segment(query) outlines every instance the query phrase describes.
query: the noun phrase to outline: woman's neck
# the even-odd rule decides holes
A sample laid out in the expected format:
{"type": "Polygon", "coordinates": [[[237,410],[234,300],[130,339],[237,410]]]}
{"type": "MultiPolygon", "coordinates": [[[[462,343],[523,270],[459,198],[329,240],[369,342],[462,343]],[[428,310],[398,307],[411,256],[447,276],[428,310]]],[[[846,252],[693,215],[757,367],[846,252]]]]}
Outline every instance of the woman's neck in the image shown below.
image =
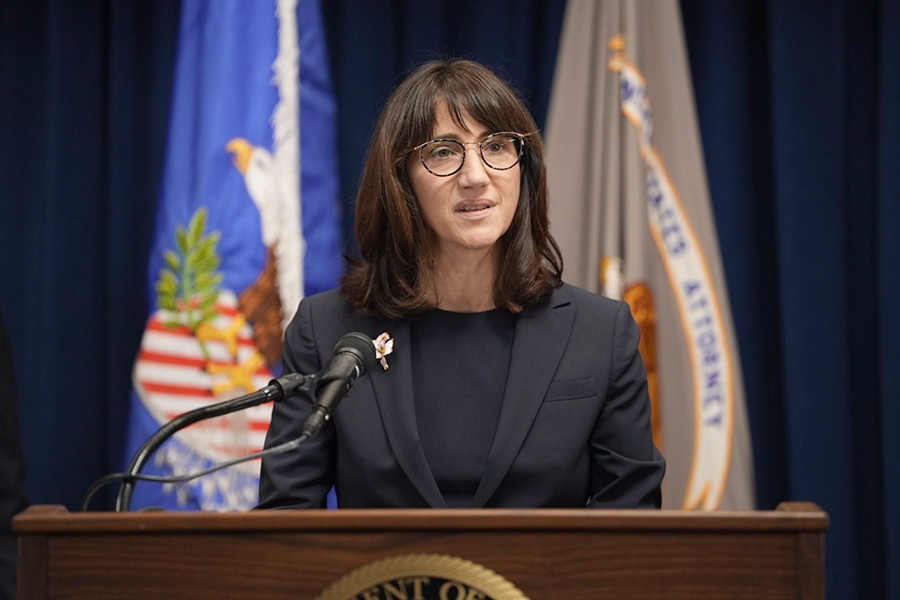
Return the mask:
{"type": "Polygon", "coordinates": [[[435,285],[437,308],[454,312],[482,312],[496,308],[494,296],[494,285],[497,269],[496,247],[482,253],[468,253],[464,256],[442,253],[435,259],[435,285]]]}

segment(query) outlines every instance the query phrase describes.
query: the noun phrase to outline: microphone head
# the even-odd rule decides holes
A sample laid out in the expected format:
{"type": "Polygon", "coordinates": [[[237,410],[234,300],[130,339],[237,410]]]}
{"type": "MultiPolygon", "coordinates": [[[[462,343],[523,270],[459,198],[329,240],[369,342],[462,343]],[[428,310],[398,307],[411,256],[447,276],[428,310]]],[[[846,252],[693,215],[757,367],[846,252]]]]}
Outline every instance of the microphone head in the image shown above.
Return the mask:
{"type": "Polygon", "coordinates": [[[351,332],[342,337],[335,345],[333,349],[334,356],[340,353],[351,352],[360,358],[362,365],[362,373],[366,373],[376,366],[377,362],[375,347],[373,340],[364,334],[357,332],[351,332]]]}

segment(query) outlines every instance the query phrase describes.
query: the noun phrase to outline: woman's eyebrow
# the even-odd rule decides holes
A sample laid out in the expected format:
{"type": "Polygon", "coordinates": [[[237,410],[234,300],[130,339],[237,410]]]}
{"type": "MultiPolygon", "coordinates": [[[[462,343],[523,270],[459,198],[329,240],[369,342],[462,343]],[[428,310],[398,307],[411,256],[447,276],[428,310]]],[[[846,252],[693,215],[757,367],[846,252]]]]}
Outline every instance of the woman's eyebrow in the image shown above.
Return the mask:
{"type": "MultiPolygon", "coordinates": [[[[449,139],[459,141],[461,141],[461,136],[455,133],[448,133],[444,134],[437,134],[433,139],[449,139]]],[[[494,133],[494,132],[484,129],[481,134],[475,136],[476,141],[483,140],[494,133]]]]}

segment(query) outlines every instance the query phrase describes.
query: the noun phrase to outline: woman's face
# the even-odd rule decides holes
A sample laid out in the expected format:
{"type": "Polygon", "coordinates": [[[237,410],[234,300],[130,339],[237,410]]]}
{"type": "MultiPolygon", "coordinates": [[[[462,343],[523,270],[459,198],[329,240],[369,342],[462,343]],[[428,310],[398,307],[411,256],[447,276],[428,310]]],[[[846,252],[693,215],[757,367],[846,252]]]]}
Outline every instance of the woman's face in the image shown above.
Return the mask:
{"type": "Polygon", "coordinates": [[[461,256],[474,251],[490,250],[510,227],[520,195],[520,164],[503,171],[489,168],[482,160],[478,144],[492,132],[463,112],[463,121],[469,129],[460,128],[453,120],[445,103],[437,105],[433,139],[453,139],[463,143],[477,142],[465,145],[466,153],[464,164],[458,172],[450,176],[440,177],[429,172],[423,164],[418,152],[411,153],[407,167],[413,190],[425,220],[436,236],[438,258],[461,256]]]}

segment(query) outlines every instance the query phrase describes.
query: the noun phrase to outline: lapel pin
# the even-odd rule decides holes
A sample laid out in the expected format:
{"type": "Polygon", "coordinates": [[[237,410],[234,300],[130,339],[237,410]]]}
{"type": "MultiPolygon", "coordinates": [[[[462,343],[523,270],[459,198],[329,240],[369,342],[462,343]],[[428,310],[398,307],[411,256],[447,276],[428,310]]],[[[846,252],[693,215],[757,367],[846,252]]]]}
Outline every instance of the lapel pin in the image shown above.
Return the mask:
{"type": "Polygon", "coordinates": [[[376,357],[379,359],[382,366],[385,371],[390,368],[386,359],[387,355],[392,353],[394,340],[391,338],[387,332],[383,332],[373,341],[376,352],[376,357]]]}

